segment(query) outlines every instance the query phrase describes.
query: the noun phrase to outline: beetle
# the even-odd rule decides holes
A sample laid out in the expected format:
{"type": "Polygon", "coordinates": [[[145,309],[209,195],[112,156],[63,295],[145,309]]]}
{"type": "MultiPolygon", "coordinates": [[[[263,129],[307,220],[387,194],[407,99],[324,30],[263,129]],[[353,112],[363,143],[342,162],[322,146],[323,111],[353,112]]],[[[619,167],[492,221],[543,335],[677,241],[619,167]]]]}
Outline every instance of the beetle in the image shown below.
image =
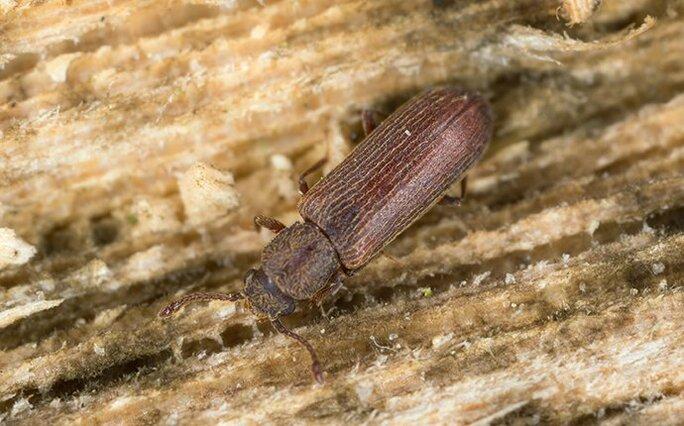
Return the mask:
{"type": "Polygon", "coordinates": [[[293,313],[299,301],[312,300],[320,303],[340,288],[344,278],[363,268],[403,231],[439,202],[458,206],[466,191],[466,173],[483,154],[492,136],[492,114],[489,104],[481,96],[451,87],[443,87],[429,90],[411,99],[377,126],[371,111],[362,112],[362,123],[366,136],[341,163],[309,190],[305,177],[323,164],[317,163],[300,177],[301,198],[297,208],[303,220],[288,227],[275,219],[261,216],[255,216],[255,224],[273,231],[276,235],[261,253],[261,267],[247,271],[243,292],[239,293],[191,293],[173,302],[159,312],[162,317],[169,316],[191,301],[208,300],[245,300],[256,315],[268,318],[276,330],[300,342],[310,353],[312,373],[317,382],[323,383],[323,373],[316,352],[307,340],[285,327],[279,318],[293,313]],[[449,197],[444,192],[461,177],[461,197],[449,197]]]}

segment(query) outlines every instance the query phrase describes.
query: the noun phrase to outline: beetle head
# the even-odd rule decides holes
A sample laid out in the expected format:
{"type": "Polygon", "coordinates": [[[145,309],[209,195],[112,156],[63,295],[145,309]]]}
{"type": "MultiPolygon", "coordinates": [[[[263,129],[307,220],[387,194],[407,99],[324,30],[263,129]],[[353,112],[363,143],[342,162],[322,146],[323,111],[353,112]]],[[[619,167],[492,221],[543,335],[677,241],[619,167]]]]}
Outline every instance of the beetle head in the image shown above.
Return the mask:
{"type": "Polygon", "coordinates": [[[259,316],[265,316],[271,319],[274,319],[282,315],[289,315],[296,309],[295,300],[282,292],[264,272],[262,268],[257,269],[250,269],[245,276],[245,281],[244,294],[249,304],[252,311],[259,316]]]}
{"type": "Polygon", "coordinates": [[[173,314],[186,304],[195,301],[203,301],[220,300],[231,301],[246,300],[255,315],[268,318],[275,329],[279,332],[299,342],[309,352],[311,359],[311,370],[317,382],[323,383],[323,372],[315,350],[308,341],[285,326],[278,317],[294,312],[296,305],[295,299],[283,293],[261,268],[255,269],[250,269],[245,276],[245,285],[242,293],[209,293],[201,292],[188,294],[174,301],[162,309],[159,313],[159,317],[167,317],[173,314]]]}
{"type": "Polygon", "coordinates": [[[296,340],[306,348],[310,355],[312,361],[311,368],[312,373],[315,379],[319,383],[323,383],[323,373],[316,352],[310,343],[306,339],[290,330],[283,324],[279,318],[282,315],[290,315],[295,309],[296,305],[294,299],[284,294],[265,273],[262,268],[248,270],[245,279],[244,295],[249,304],[252,311],[258,316],[265,316],[269,318],[272,324],[277,331],[287,336],[296,340]]]}

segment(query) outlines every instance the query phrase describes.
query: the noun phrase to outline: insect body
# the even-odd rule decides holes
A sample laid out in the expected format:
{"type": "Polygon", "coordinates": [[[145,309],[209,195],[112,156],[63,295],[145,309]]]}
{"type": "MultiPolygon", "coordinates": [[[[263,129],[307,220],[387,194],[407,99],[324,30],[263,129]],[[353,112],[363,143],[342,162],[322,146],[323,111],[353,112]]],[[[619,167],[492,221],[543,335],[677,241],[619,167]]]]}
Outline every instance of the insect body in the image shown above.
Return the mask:
{"type": "MultiPolygon", "coordinates": [[[[256,314],[268,317],[278,331],[297,340],[306,347],[312,357],[312,371],[317,381],[322,382],[323,376],[315,351],[306,340],[286,328],[278,318],[294,312],[297,301],[310,300],[320,301],[340,287],[344,277],[361,268],[382,251],[384,247],[443,198],[445,191],[462,177],[482,155],[491,137],[492,129],[491,111],[485,100],[478,96],[452,88],[442,88],[429,91],[412,99],[391,115],[367,136],[347,158],[309,191],[305,181],[299,180],[304,195],[299,204],[299,212],[304,220],[287,227],[274,219],[257,216],[254,222],[278,233],[262,252],[262,267],[248,271],[243,292],[238,294],[192,293],[178,300],[160,311],[161,316],[168,316],[190,301],[215,299],[230,300],[246,299],[256,314]]],[[[364,129],[373,125],[365,114],[364,129]]]]}

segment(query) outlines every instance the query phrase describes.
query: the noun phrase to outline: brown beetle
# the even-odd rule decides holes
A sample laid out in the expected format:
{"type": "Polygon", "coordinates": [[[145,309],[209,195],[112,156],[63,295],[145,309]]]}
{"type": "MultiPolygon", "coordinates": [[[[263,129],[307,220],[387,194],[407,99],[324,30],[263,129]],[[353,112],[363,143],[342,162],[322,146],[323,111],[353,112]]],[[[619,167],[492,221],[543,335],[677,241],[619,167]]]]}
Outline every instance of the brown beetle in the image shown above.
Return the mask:
{"type": "MultiPolygon", "coordinates": [[[[261,267],[247,271],[243,293],[233,294],[211,293],[192,293],[170,304],[160,312],[160,316],[169,316],[189,301],[218,299],[234,301],[245,298],[255,314],[268,317],[276,330],[299,341],[310,352],[314,377],[319,382],[323,382],[323,374],[315,351],[306,340],[285,327],[279,318],[295,311],[297,301],[314,300],[319,303],[341,286],[343,277],[361,268],[377,255],[398,235],[440,201],[458,205],[461,199],[444,195],[445,191],[471,168],[482,155],[491,137],[492,123],[490,107],[483,98],[454,88],[441,88],[428,91],[410,100],[375,128],[371,113],[366,112],[361,116],[367,136],[347,158],[309,191],[304,177],[323,163],[318,163],[299,178],[302,195],[298,208],[303,220],[288,227],[274,219],[260,216],[255,217],[255,223],[278,234],[263,250],[261,267]]],[[[463,197],[466,182],[464,177],[461,183],[463,197]]]]}

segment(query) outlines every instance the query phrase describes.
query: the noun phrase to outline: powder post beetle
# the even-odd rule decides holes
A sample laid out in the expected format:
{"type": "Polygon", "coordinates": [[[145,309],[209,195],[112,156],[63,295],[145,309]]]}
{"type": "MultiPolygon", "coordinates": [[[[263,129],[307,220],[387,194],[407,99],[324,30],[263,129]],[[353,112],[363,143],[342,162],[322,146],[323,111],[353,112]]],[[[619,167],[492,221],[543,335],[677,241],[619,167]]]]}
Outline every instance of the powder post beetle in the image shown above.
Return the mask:
{"type": "Polygon", "coordinates": [[[300,189],[303,195],[297,207],[303,221],[286,226],[275,219],[255,216],[255,223],[277,234],[262,252],[261,267],[247,271],[243,292],[234,294],[212,293],[191,293],[173,302],[160,311],[160,317],[169,316],[191,301],[212,300],[246,300],[255,314],[269,319],[276,330],[300,342],[309,352],[312,362],[311,368],[316,381],[323,383],[323,373],[315,350],[304,338],[285,327],[279,318],[293,313],[299,301],[312,300],[320,303],[340,288],[343,278],[362,268],[402,232],[438,202],[459,205],[461,198],[444,195],[448,188],[461,178],[462,197],[465,192],[465,174],[483,154],[492,134],[492,115],[488,103],[480,96],[450,87],[429,90],[411,99],[376,127],[371,113],[362,113],[362,121],[366,136],[341,163],[309,190],[304,177],[323,163],[317,164],[300,177],[300,189]]]}

